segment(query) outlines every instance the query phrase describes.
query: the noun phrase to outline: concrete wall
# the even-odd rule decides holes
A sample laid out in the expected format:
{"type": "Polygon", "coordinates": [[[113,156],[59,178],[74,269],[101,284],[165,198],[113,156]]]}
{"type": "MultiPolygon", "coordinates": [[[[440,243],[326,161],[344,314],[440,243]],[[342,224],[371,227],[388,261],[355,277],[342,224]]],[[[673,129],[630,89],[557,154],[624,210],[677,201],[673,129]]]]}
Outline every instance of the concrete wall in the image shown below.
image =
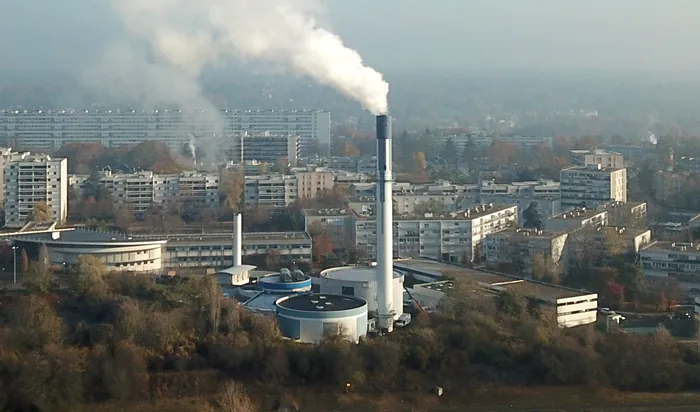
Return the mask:
{"type": "Polygon", "coordinates": [[[367,312],[365,307],[358,310],[342,312],[350,312],[348,315],[335,317],[336,313],[324,313],[310,312],[309,315],[327,315],[323,317],[312,318],[299,312],[296,314],[291,311],[285,311],[278,307],[277,314],[280,330],[285,337],[305,343],[319,343],[325,338],[324,331],[333,330],[342,332],[351,341],[358,342],[359,338],[367,334],[367,312]]]}

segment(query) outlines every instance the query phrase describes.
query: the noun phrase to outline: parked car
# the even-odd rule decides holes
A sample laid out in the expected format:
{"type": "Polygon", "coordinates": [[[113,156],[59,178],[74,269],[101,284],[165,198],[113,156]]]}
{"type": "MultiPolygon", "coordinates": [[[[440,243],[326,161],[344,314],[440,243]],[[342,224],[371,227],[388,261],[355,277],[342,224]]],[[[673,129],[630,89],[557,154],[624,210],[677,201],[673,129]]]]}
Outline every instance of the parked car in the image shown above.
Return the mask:
{"type": "Polygon", "coordinates": [[[395,325],[395,326],[399,328],[404,327],[411,323],[412,318],[411,315],[412,314],[404,313],[403,314],[399,316],[398,320],[396,320],[395,325]]]}

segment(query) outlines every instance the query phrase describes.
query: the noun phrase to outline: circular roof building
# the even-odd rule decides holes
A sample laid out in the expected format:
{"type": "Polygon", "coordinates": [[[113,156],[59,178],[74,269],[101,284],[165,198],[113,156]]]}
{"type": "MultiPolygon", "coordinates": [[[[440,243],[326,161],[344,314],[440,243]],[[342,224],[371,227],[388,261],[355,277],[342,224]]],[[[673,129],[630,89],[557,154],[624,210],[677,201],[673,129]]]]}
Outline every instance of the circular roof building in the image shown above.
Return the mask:
{"type": "Polygon", "coordinates": [[[277,316],[281,333],[287,338],[306,343],[318,343],[328,337],[341,335],[355,342],[367,334],[368,322],[367,302],[363,298],[334,294],[327,294],[319,293],[288,296],[278,299],[275,303],[277,316]]]}
{"type": "MultiPolygon", "coordinates": [[[[378,275],[376,267],[360,266],[347,266],[327,269],[321,272],[320,287],[320,292],[360,297],[368,302],[368,312],[371,314],[377,311],[378,307],[377,293],[378,291],[378,275]]],[[[395,321],[403,312],[404,275],[400,272],[394,270],[392,287],[394,317],[395,321]]]]}

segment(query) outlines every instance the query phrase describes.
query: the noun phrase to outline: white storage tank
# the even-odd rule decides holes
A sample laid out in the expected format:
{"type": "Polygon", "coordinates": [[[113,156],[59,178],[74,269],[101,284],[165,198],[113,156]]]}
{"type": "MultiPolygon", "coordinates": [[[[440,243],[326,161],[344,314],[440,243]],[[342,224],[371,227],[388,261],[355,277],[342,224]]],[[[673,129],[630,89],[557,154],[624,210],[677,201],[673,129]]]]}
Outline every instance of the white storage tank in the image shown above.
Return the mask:
{"type": "MultiPolygon", "coordinates": [[[[351,266],[326,269],[321,272],[320,285],[320,292],[360,297],[368,302],[368,312],[376,312],[378,308],[378,273],[376,267],[351,266]]],[[[403,312],[404,275],[394,270],[392,282],[392,292],[393,302],[394,318],[396,321],[403,312]]]]}
{"type": "Polygon", "coordinates": [[[275,303],[279,327],[284,337],[303,343],[318,343],[327,337],[341,335],[357,343],[359,338],[367,334],[368,325],[367,302],[359,297],[320,293],[322,294],[307,294],[288,296],[278,299],[275,303]]]}

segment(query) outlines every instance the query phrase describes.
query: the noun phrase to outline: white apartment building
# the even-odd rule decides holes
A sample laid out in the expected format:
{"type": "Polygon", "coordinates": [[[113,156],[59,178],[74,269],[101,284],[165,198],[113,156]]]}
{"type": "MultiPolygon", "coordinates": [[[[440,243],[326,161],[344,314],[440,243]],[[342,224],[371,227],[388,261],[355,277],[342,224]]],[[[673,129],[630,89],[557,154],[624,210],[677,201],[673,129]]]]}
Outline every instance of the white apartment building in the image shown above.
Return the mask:
{"type": "Polygon", "coordinates": [[[240,163],[247,162],[260,162],[274,164],[282,161],[286,164],[292,166],[296,166],[301,155],[301,148],[300,137],[297,135],[289,135],[273,134],[269,132],[254,134],[245,132],[238,134],[232,138],[231,148],[228,154],[229,160],[240,163]]]}
{"type": "Polygon", "coordinates": [[[51,219],[59,224],[65,223],[68,212],[68,191],[67,158],[52,158],[47,155],[25,155],[18,159],[9,161],[4,169],[5,185],[5,218],[6,226],[15,228],[24,226],[31,216],[35,206],[40,203],[45,203],[48,207],[51,219]]]}
{"type": "Polygon", "coordinates": [[[516,275],[532,276],[537,268],[533,264],[537,256],[541,257],[549,270],[554,274],[560,274],[565,272],[567,265],[567,257],[566,248],[568,236],[567,232],[546,232],[541,230],[531,229],[515,228],[491,234],[484,239],[484,249],[487,265],[494,269],[499,269],[507,266],[514,270],[516,275]]]}
{"type": "Polygon", "coordinates": [[[542,196],[554,196],[559,197],[560,193],[560,183],[552,180],[544,179],[536,181],[525,181],[499,184],[492,180],[482,180],[478,188],[480,196],[489,195],[519,195],[542,196]]]}
{"type": "Polygon", "coordinates": [[[285,175],[281,174],[257,176],[246,176],[244,195],[244,202],[246,207],[261,206],[277,208],[283,208],[293,203],[298,199],[314,198],[323,191],[332,190],[334,186],[333,174],[329,172],[309,171],[311,172],[299,172],[292,175],[285,175]]]}
{"type": "Polygon", "coordinates": [[[522,194],[482,194],[480,197],[480,203],[486,204],[490,203],[502,205],[514,205],[518,206],[521,222],[523,218],[523,213],[532,203],[537,202],[537,207],[543,217],[543,221],[551,217],[561,214],[562,210],[561,204],[561,200],[558,195],[546,195],[542,196],[522,194]]]}
{"type": "Polygon", "coordinates": [[[607,151],[600,149],[595,149],[591,150],[570,150],[570,163],[575,166],[585,166],[591,164],[596,164],[600,165],[604,168],[620,169],[625,167],[623,154],[607,151]]]}
{"type": "Polygon", "coordinates": [[[589,164],[584,166],[575,166],[561,170],[560,175],[560,184],[562,208],[566,210],[574,207],[581,206],[591,208],[596,208],[611,201],[627,202],[627,179],[626,168],[604,168],[598,164],[589,164]]]}
{"type": "Polygon", "coordinates": [[[435,140],[439,147],[443,146],[451,139],[461,154],[464,148],[470,139],[477,147],[489,147],[493,144],[494,140],[499,140],[516,145],[521,149],[535,149],[541,146],[552,149],[554,140],[553,136],[523,136],[519,135],[495,137],[491,135],[473,134],[471,135],[465,134],[458,135],[436,136],[435,140]]]}
{"type": "Polygon", "coordinates": [[[186,209],[197,210],[219,207],[219,175],[215,173],[206,173],[187,171],[180,174],[158,174],[148,171],[125,174],[113,174],[109,169],[100,173],[100,182],[110,193],[115,204],[126,206],[135,214],[144,213],[154,206],[172,204],[178,202],[186,209]]]}
{"type": "Polygon", "coordinates": [[[245,110],[222,110],[218,112],[170,110],[140,111],[122,110],[0,110],[0,143],[32,150],[53,151],[68,143],[100,143],[107,147],[135,145],[147,140],[156,140],[164,142],[174,150],[179,151],[192,140],[193,135],[200,142],[245,132],[256,133],[266,132],[285,135],[299,135],[303,152],[318,145],[330,146],[331,112],[318,110],[288,110],[284,111],[270,110],[257,111],[245,110]]]}
{"type": "MultiPolygon", "coordinates": [[[[427,257],[451,262],[464,263],[480,259],[483,254],[481,247],[483,239],[490,234],[517,225],[518,214],[517,206],[504,206],[480,205],[467,210],[439,215],[427,214],[413,217],[403,216],[394,218],[394,256],[399,257],[427,257]]],[[[376,222],[371,211],[354,211],[353,215],[352,236],[358,249],[363,250],[370,259],[376,258],[376,222]]]]}
{"type": "Polygon", "coordinates": [[[680,286],[684,291],[688,291],[692,289],[700,289],[700,243],[691,243],[654,241],[645,247],[640,252],[640,258],[643,268],[643,274],[651,280],[678,282],[680,286]]]}

